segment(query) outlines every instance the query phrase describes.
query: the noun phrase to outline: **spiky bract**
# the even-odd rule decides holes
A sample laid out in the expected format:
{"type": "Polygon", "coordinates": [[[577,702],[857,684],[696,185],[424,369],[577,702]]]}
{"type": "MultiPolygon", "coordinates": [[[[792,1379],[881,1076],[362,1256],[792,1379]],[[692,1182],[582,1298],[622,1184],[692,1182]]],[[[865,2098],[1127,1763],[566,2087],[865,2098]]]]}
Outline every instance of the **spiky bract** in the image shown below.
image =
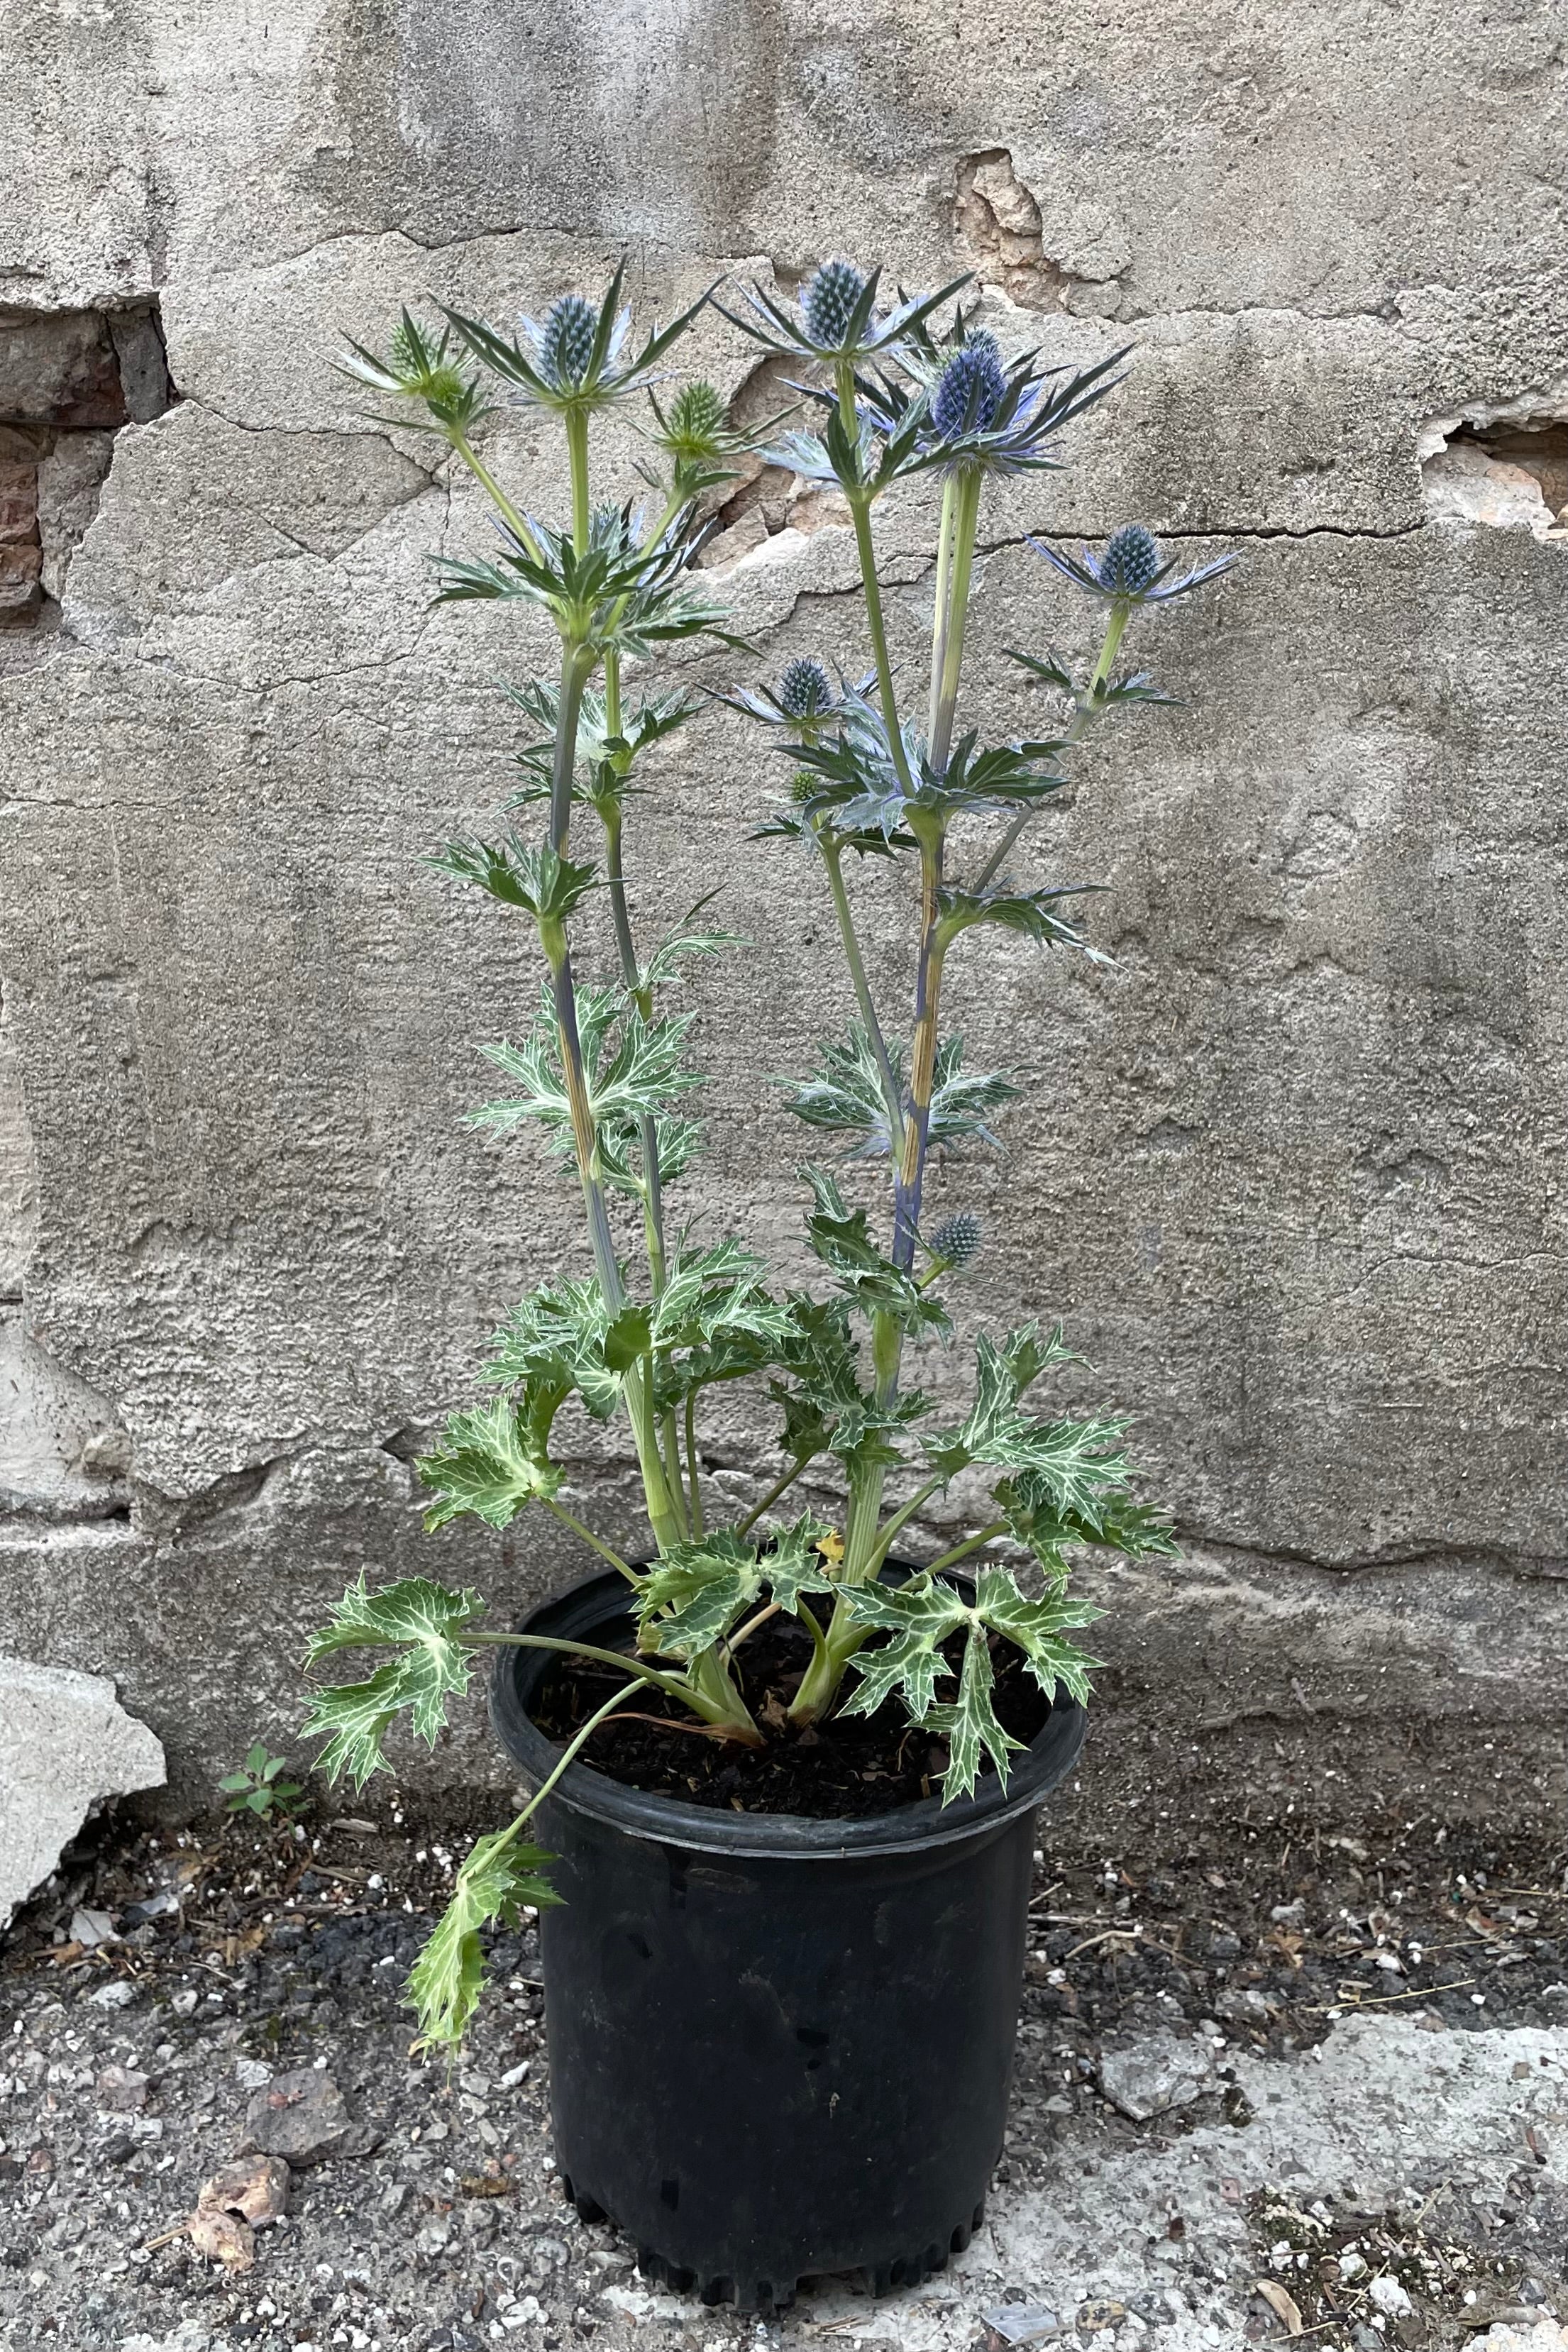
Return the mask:
{"type": "Polygon", "coordinates": [[[581,295],[571,293],[561,296],[551,305],[541,326],[538,343],[540,371],[556,388],[564,391],[582,386],[592,362],[598,320],[594,307],[581,295]]]}
{"type": "Polygon", "coordinates": [[[817,717],[829,709],[833,699],[832,683],[826,667],[814,657],[803,656],[791,659],[781,675],[777,691],[778,707],[790,718],[803,719],[817,717]]]}
{"type": "Polygon", "coordinates": [[[864,275],[852,262],[838,257],[821,265],[807,285],[802,302],[803,319],[812,338],[824,351],[842,347],[867,282],[864,275]]]}
{"type": "Polygon", "coordinates": [[[940,380],[932,401],[931,421],[938,438],[950,443],[965,434],[984,431],[994,420],[1007,388],[994,339],[986,336],[974,338],[963,345],[949,362],[940,380]]]}
{"type": "Polygon", "coordinates": [[[942,1261],[954,1272],[965,1268],[977,1257],[983,1244],[984,1228],[981,1219],[973,1212],[960,1211],[945,1221],[932,1235],[929,1245],[933,1256],[942,1261]]]}
{"type": "Polygon", "coordinates": [[[1145,526],[1134,523],[1121,527],[1109,540],[1099,568],[1102,584],[1110,593],[1135,599],[1147,592],[1161,569],[1158,543],[1145,526]]]}

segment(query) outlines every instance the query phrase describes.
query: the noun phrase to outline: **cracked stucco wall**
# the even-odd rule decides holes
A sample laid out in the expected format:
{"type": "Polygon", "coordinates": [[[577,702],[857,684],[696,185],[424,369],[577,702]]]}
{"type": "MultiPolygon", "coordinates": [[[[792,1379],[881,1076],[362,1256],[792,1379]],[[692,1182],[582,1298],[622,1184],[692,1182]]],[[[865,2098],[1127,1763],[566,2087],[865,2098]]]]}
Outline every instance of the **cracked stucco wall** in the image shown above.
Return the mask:
{"type": "MultiPolygon", "coordinates": [[[[1110,1700],[1184,1727],[1302,1712],[1353,1753],[1345,1725],[1451,1716],[1552,1740],[1565,1657],[1563,817],[1568,548],[1510,509],[1446,509],[1421,469],[1468,419],[1556,417],[1568,380],[1561,6],[1184,5],[837,9],[804,0],[599,0],[589,9],[297,0],[204,18],[159,0],[8,14],[0,31],[0,312],[26,320],[159,306],[174,404],[115,432],[95,512],[37,625],[5,638],[0,1192],[8,1418],[0,1472],[4,1647],[115,1677],[192,1789],[256,1733],[288,1738],[302,1629],[357,1567],[471,1576],[508,1609],[575,1564],[551,1537],[418,1533],[407,1457],[468,1382],[483,1336],[521,1282],[579,1256],[571,1202],[530,1146],[465,1136],[457,1121],[485,1082],[471,1043],[515,1024],[535,985],[521,932],[438,883],[418,854],[502,798],[511,747],[493,682],[541,659],[527,626],[425,607],[424,555],[484,544],[483,507],[417,437],[368,422],[327,362],[342,331],[374,339],[404,298],[504,314],[630,257],[639,299],[666,311],[727,268],[791,286],[825,249],[880,257],[910,286],[973,265],[1000,335],[1076,361],[1131,344],[1129,382],[1074,437],[1071,467],[994,509],[980,589],[980,643],[1082,643],[1088,622],[1022,543],[1029,530],[1098,536],[1128,519],[1247,562],[1217,596],[1162,621],[1139,653],[1186,702],[1098,750],[1037,840],[1040,876],[1109,882],[1094,920],[1116,969],[1076,971],[1020,946],[952,975],[970,1048],[1037,1078],[1002,1160],[952,1169],[938,1193],[990,1223],[976,1310],[1065,1314],[1089,1398],[1125,1402],[1189,1543],[1178,1568],[1105,1576],[1110,1700]]],[[[702,990],[715,1133],[695,1200],[793,1261],[798,1141],[755,1085],[847,1012],[808,874],[781,849],[739,855],[760,795],[754,745],[717,710],[640,815],[637,904],[651,922],[727,880],[723,913],[757,942],[702,990]]],[[[767,480],[738,502],[717,558],[740,622],[765,651],[863,655],[848,531],[767,480]]],[[[886,523],[892,629],[911,665],[926,631],[932,513],[918,502],[886,523]]],[[[910,924],[887,876],[863,877],[876,980],[908,987],[910,924]]],[[[547,437],[515,416],[497,428],[497,460],[529,505],[560,496],[547,437]]],[[[742,1401],[710,1432],[714,1474],[749,1491],[756,1426],[742,1401]]],[[[974,711],[996,728],[1037,723],[999,660],[981,660],[974,711]]],[[[490,1769],[478,1727],[420,1769],[454,1788],[490,1769]]],[[[580,1471],[624,1509],[626,1461],[584,1433],[580,1471]]],[[[711,320],[700,358],[747,399],[748,357],[711,320]]],[[[623,436],[605,454],[629,491],[636,447],[623,436]]]]}

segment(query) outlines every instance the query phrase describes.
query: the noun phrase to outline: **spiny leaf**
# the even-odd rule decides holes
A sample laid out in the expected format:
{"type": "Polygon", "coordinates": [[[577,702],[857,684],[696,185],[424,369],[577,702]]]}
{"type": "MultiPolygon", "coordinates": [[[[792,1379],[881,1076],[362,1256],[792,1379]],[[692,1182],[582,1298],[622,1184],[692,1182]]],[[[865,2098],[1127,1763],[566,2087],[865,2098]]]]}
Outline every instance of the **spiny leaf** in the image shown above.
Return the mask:
{"type": "Polygon", "coordinates": [[[455,1592],[426,1579],[407,1579],[373,1593],[363,1574],[334,1608],[331,1621],[310,1637],[306,1662],[311,1665],[346,1647],[395,1647],[400,1653],[363,1683],[329,1688],[317,1695],[305,1735],[331,1735],[318,1764],[331,1780],[345,1770],[361,1788],[375,1769],[386,1769],[381,1741],[398,1712],[408,1711],[416,1732],[431,1746],[447,1721],[447,1697],[465,1693],[471,1677],[460,1640],[462,1630],[483,1612],[483,1604],[470,1589],[455,1592]]]}
{"type": "Polygon", "coordinates": [[[548,1442],[554,1417],[570,1391],[568,1381],[526,1381],[520,1400],[500,1399],[448,1418],[438,1445],[417,1464],[418,1477],[438,1498],[426,1513],[426,1527],[433,1531],[463,1513],[471,1513],[494,1528],[503,1529],[529,1501],[555,1494],[563,1475],[549,1459],[548,1442]]]}
{"type": "Polygon", "coordinates": [[[670,1549],[656,1562],[639,1586],[635,1605],[646,1637],[651,1634],[657,1654],[689,1661],[722,1639],[767,1591],[789,1613],[798,1613],[802,1593],[832,1589],[815,1545],[825,1528],[807,1515],[775,1534],[767,1551],[729,1529],[670,1549]]]}
{"type": "MultiPolygon", "coordinates": [[[[848,1157],[885,1156],[889,1149],[889,1126],[880,1075],[868,1035],[858,1024],[850,1024],[847,1039],[820,1045],[817,1074],[804,1082],[779,1081],[795,1088],[787,1108],[809,1126],[852,1136],[848,1157]]],[[[964,1040],[956,1034],[942,1042],[936,1060],[928,1127],[928,1145],[951,1147],[971,1138],[999,1147],[999,1139],[986,1123],[986,1115],[1022,1093],[1005,1074],[962,1073],[964,1040]]],[[[889,1040],[888,1051],[896,1086],[903,1092],[907,1056],[900,1042],[889,1040]]]]}
{"type": "Polygon", "coordinates": [[[879,1249],[871,1237],[867,1212],[862,1208],[849,1209],[834,1180],[820,1169],[807,1167],[803,1171],[813,1192],[815,1205],[806,1221],[808,1241],[816,1255],[832,1273],[841,1292],[861,1312],[890,1315],[909,1331],[947,1336],[952,1328],[946,1309],[929,1293],[925,1293],[879,1249]]]}
{"type": "Polygon", "coordinates": [[[516,1826],[478,1839],[460,1867],[447,1910],[422,1948],[408,1979],[410,2002],[418,2015],[421,2046],[459,2044],[474,2012],[482,1984],[484,1962],[479,1930],[489,1923],[516,1926],[522,1905],[543,1907],[561,1902],[542,1871],[555,1856],[532,1845],[514,1843],[516,1826]]]}
{"type": "Polygon", "coordinates": [[[1032,1675],[1047,1697],[1053,1697],[1059,1683],[1082,1705],[1089,1696],[1088,1672],[1098,1662],[1086,1657],[1063,1635],[1097,1621],[1104,1612],[1089,1601],[1069,1600],[1058,1591],[1040,1600],[1024,1596],[1011,1572],[996,1566],[980,1570],[975,1583],[975,1609],[978,1619],[1023,1652],[1032,1675]]]}
{"type": "Polygon", "coordinates": [[[985,1334],[976,1340],[976,1400],[969,1414],[957,1431],[934,1433],[925,1444],[931,1465],[949,1479],[970,1462],[1012,1463],[1041,1425],[1020,1410],[1020,1398],[1048,1366],[1075,1360],[1064,1342],[1060,1328],[1042,1340],[1037,1322],[1030,1322],[1009,1332],[999,1349],[985,1334]]]}
{"type": "Polygon", "coordinates": [[[973,1604],[954,1585],[940,1579],[912,1578],[901,1586],[871,1584],[841,1589],[842,1605],[856,1622],[892,1636],[884,1644],[861,1650],[853,1661],[858,1680],[842,1712],[868,1715],[897,1693],[912,1722],[950,1739],[950,1761],[942,1780],[942,1802],[973,1790],[983,1756],[989,1756],[1005,1787],[1008,1779],[1008,1755],[1019,1747],[995,1717],[989,1635],[997,1633],[1022,1651],[1033,1678],[1050,1697],[1059,1685],[1082,1699],[1092,1662],[1065,1636],[1101,1613],[1089,1603],[1068,1600],[1059,1590],[1039,1602],[1022,1595],[1009,1571],[986,1568],[977,1576],[973,1604]],[[963,1647],[956,1699],[938,1701],[935,1689],[955,1671],[942,1654],[943,1644],[963,1629],[963,1647]]]}
{"type": "Polygon", "coordinates": [[[700,1251],[678,1251],[670,1263],[665,1286],[652,1309],[651,1341],[657,1349],[708,1347],[722,1333],[744,1334],[761,1340],[783,1340],[794,1328],[791,1308],[771,1298],[759,1281],[764,1263],[732,1238],[700,1251]]]}
{"type": "MultiPolygon", "coordinates": [[[[606,1177],[620,1189],[637,1189],[641,1181],[635,1171],[645,1119],[662,1121],[685,1095],[706,1082],[682,1066],[693,1013],[646,1021],[619,989],[584,987],[577,992],[576,1010],[584,1076],[591,1113],[598,1130],[606,1177]]],[[[571,1101],[565,1080],[557,1013],[551,990],[543,989],[533,1031],[521,1046],[506,1042],[485,1045],[480,1050],[519,1089],[510,1097],[490,1100],[468,1114],[468,1123],[504,1133],[531,1119],[545,1128],[552,1154],[567,1160],[575,1155],[571,1101]]],[[[698,1132],[689,1122],[674,1120],[660,1134],[671,1150],[660,1157],[663,1172],[671,1180],[693,1155],[698,1132]]]]}
{"type": "Polygon", "coordinates": [[[1020,893],[1000,888],[973,892],[946,887],[937,893],[940,917],[937,933],[945,946],[967,929],[987,924],[1016,931],[1044,944],[1072,946],[1098,964],[1108,965],[1112,959],[1089,942],[1079,929],[1055,910],[1062,901],[1104,887],[1086,884],[1020,893]]]}
{"type": "Polygon", "coordinates": [[[592,1276],[542,1285],[521,1299],[492,1339],[493,1353],[484,1376],[494,1386],[509,1386],[533,1381],[552,1386],[563,1382],[580,1396],[587,1412],[604,1421],[616,1410],[622,1394],[622,1379],[605,1361],[605,1339],[611,1321],[598,1280],[592,1276]]]}
{"type": "Polygon", "coordinates": [[[538,848],[521,843],[514,834],[502,843],[450,841],[440,854],[425,860],[436,870],[480,887],[497,899],[522,909],[542,921],[563,922],[597,884],[594,866],[573,863],[550,847],[538,848]]]}
{"type": "Polygon", "coordinates": [[[971,1794],[979,1774],[982,1751],[989,1757],[1004,1787],[1009,1779],[1010,1756],[1024,1745],[1005,1731],[994,1711],[994,1675],[989,1646],[982,1628],[972,1624],[964,1647],[957,1701],[933,1705],[927,1709],[921,1727],[949,1739],[949,1762],[942,1778],[942,1803],[971,1794]]]}
{"type": "Polygon", "coordinates": [[[993,1494],[1014,1538],[1026,1546],[1047,1570],[1058,1580],[1068,1572],[1061,1553],[1065,1546],[1088,1545],[1118,1550],[1130,1557],[1176,1556],[1178,1549],[1170,1523],[1157,1508],[1133,1501],[1126,1492],[1113,1486],[1074,1503],[1064,1502],[1058,1482],[1047,1471],[1025,1469],[997,1483],[993,1494]]]}

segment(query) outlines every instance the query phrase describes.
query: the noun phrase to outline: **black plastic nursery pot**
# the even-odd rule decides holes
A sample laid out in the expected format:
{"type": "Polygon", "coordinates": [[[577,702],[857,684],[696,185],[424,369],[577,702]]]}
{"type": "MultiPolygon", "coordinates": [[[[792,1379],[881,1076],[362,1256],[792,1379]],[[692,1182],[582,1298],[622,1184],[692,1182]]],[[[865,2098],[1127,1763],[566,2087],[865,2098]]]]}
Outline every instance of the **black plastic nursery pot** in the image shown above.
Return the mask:
{"type": "MultiPolygon", "coordinates": [[[[1003,2142],[1021,1988],[1036,1809],[1079,1757],[1085,1710],[1062,1695],[1002,1790],[994,1775],[944,1810],[935,1798],[851,1822],[721,1811],[641,1792],[576,1763],[536,1816],[538,1841],[560,1855],[552,1874],[564,1902],[541,1918],[554,2146],[565,2191],[585,2220],[609,2219],[636,2244],[640,2265],[677,2290],[764,2310],[787,2305],[801,2276],[860,2270],[874,2292],[919,2281],[969,2242],[1003,2142]]],[[[560,1756],[528,1712],[553,1656],[521,1648],[500,1653],[490,1702],[496,1733],[527,1780],[539,1784],[560,1756]]],[[[606,1570],[542,1604],[521,1630],[604,1643],[626,1633],[625,1584],[606,1570]]]]}

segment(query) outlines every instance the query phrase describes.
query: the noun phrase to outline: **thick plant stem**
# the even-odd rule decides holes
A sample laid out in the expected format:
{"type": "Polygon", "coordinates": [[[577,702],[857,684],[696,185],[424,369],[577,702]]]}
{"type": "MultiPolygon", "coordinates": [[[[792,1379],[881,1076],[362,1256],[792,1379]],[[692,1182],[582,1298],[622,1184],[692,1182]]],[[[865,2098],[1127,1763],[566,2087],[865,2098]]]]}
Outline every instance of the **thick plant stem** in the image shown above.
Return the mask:
{"type": "MultiPolygon", "coordinates": [[[[576,1020],[575,996],[563,926],[555,920],[541,924],[541,935],[551,971],[552,997],[575,1150],[595,1268],[609,1312],[614,1317],[626,1302],[610,1225],[600,1164],[596,1129],[586,1086],[576,1020]]],[[[685,1538],[684,1516],[674,1502],[660,1450],[650,1388],[642,1369],[635,1364],[626,1374],[625,1389],[654,1538],[661,1553],[685,1538]]]]}
{"type": "Polygon", "coordinates": [[[761,1748],[766,1743],[717,1650],[709,1648],[691,1661],[686,1678],[689,1686],[706,1702],[704,1711],[709,1721],[723,1725],[739,1742],[761,1748]]]}
{"type": "Polygon", "coordinates": [[[932,682],[933,719],[931,731],[930,761],[938,774],[946,770],[961,677],[983,478],[975,469],[960,474],[954,485],[952,566],[940,646],[932,654],[940,650],[941,667],[932,682]]]}
{"type": "Polygon", "coordinates": [[[700,1468],[695,1424],[696,1391],[690,1388],[687,1394],[684,1406],[685,1447],[688,1485],[688,1500],[687,1514],[690,1537],[698,1539],[706,1532],[700,1491],[700,1468]]]}
{"type": "Polygon", "coordinates": [[[937,730],[940,687],[944,667],[948,616],[948,584],[951,568],[953,523],[957,494],[956,478],[950,473],[944,481],[938,544],[933,611],[932,641],[928,720],[928,742],[934,742],[937,730]]]}
{"type": "MultiPolygon", "coordinates": [[[[1074,717],[1061,740],[1061,750],[1072,748],[1083,740],[1093,724],[1106,714],[1103,693],[1131,611],[1119,604],[1113,605],[1096,666],[1084,693],[1077,700],[1074,717]]],[[[1000,871],[1035,812],[1026,809],[1006,827],[996,847],[971,887],[977,892],[984,890],[1000,871]]]]}
{"type": "MultiPolygon", "coordinates": [[[[595,1124],[584,1075],[570,957],[563,923],[549,920],[541,923],[541,937],[550,968],[552,999],[580,1179],[595,1266],[609,1312],[615,1316],[626,1300],[609,1219],[595,1124]]],[[[625,1390],[655,1543],[661,1553],[686,1538],[684,1502],[672,1490],[671,1473],[662,1454],[648,1377],[635,1364],[626,1374],[625,1390]]],[[[568,836],[582,696],[595,659],[589,648],[569,641],[564,646],[552,780],[551,846],[563,856],[568,836]]],[[[581,508],[584,547],[586,543],[587,419],[573,411],[567,416],[575,522],[581,508]]]]}
{"type": "Polygon", "coordinates": [[[550,845],[560,856],[566,854],[570,831],[577,734],[584,692],[592,668],[592,656],[586,647],[569,642],[563,646],[556,736],[552,754],[550,814],[550,845]]]}
{"type": "Polygon", "coordinates": [[[881,711],[895,771],[905,793],[912,793],[913,784],[898,714],[870,523],[869,504],[863,495],[853,495],[850,503],[865,594],[867,616],[877,672],[881,711]]]}
{"type": "Polygon", "coordinates": [[[591,512],[588,466],[588,413],[583,408],[574,405],[565,410],[564,420],[572,488],[574,551],[580,557],[586,553],[589,542],[591,512]]]}
{"type": "Polygon", "coordinates": [[[943,955],[939,898],[944,844],[940,831],[933,831],[921,839],[921,926],[909,1097],[902,1150],[895,1174],[893,1262],[902,1270],[910,1272],[914,1263],[938,1046],[938,1029],[943,955]]]}
{"type": "Polygon", "coordinates": [[[845,885],[842,867],[844,847],[825,824],[817,832],[840,935],[861,1018],[878,1068],[889,1122],[889,1149],[895,1159],[901,1147],[903,1117],[900,1088],[875,1008],[845,885]]]}

